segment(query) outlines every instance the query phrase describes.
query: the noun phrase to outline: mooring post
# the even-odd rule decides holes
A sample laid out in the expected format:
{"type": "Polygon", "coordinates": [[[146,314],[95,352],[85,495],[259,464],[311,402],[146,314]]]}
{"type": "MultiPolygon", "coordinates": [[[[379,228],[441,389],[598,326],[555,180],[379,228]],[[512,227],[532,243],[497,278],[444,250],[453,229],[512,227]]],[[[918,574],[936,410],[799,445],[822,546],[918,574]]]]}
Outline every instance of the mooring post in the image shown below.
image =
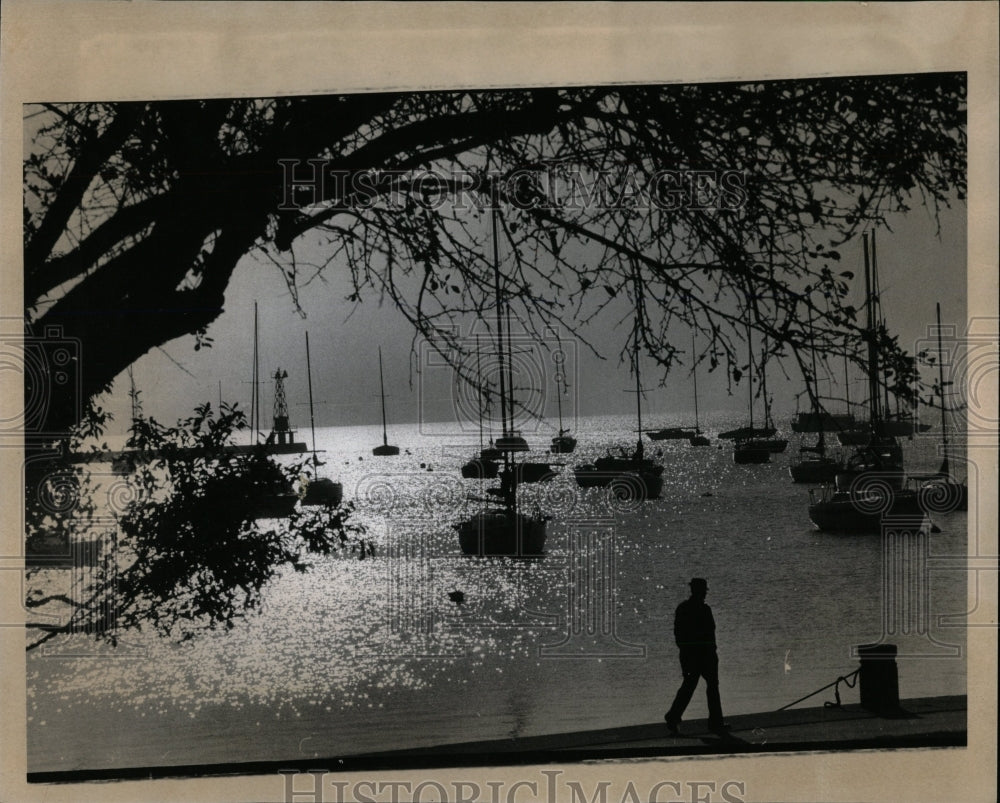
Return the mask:
{"type": "Polygon", "coordinates": [[[900,710],[898,672],[896,663],[897,647],[892,644],[872,644],[858,646],[857,650],[860,660],[860,703],[863,708],[878,714],[894,713],[900,710]]]}

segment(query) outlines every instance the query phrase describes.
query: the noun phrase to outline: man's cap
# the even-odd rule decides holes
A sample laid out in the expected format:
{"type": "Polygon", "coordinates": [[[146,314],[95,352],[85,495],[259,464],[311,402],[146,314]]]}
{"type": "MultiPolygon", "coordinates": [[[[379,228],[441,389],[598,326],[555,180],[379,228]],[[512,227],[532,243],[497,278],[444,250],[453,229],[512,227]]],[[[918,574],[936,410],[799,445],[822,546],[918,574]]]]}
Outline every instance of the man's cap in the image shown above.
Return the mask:
{"type": "Polygon", "coordinates": [[[707,589],[708,585],[706,579],[698,577],[690,579],[689,584],[692,589],[700,588],[703,589],[707,589]]]}

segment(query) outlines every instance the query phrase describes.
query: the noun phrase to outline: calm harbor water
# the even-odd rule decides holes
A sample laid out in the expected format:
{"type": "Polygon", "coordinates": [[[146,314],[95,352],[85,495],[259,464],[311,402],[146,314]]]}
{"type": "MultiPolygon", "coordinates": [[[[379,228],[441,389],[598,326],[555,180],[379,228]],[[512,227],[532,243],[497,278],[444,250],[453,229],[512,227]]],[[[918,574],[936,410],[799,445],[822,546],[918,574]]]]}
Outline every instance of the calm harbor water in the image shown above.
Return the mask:
{"type": "MultiPolygon", "coordinates": [[[[734,466],[729,441],[693,449],[686,441],[647,443],[648,455],[662,450],[665,484],[661,499],[638,505],[611,502],[602,490],[579,491],[570,467],[634,442],[633,421],[626,416],[580,419],[577,453],[552,459],[567,464],[555,480],[525,488],[525,504],[550,514],[546,557],[530,561],[463,558],[450,525],[478,509],[479,482],[459,479],[458,467],[478,449],[478,439],[410,426],[391,426],[389,439],[403,450],[399,457],[373,458],[370,447],[381,443],[381,427],[318,429],[327,475],[341,481],[378,546],[375,557],[322,559],[309,574],[287,573],[269,588],[264,611],[227,632],[211,631],[181,646],[145,633],[127,634],[118,650],[96,649],[81,635],[27,656],[28,767],[34,771],[334,757],[372,751],[661,721],[680,679],[671,621],[691,576],[707,577],[718,630],[722,699],[727,714],[774,710],[856,669],[851,646],[883,640],[898,644],[901,697],[965,693],[964,630],[939,624],[938,616],[966,611],[966,574],[935,565],[936,559],[967,554],[968,515],[954,511],[933,516],[941,532],[908,543],[903,553],[885,556],[881,537],[819,533],[807,519],[808,490],[791,483],[786,466],[797,457],[798,435],[769,465],[734,466]],[[456,589],[466,597],[459,607],[447,595],[456,589]]],[[[903,443],[909,471],[936,469],[938,440],[930,433],[903,443]]],[[[552,432],[525,433],[539,461],[552,432]]],[[[685,717],[707,715],[700,687],[685,717]]],[[[709,433],[740,422],[708,418],[709,433]]],[[[806,704],[833,700],[832,688],[806,704]]],[[[856,701],[857,690],[843,690],[844,702],[856,701]]]]}

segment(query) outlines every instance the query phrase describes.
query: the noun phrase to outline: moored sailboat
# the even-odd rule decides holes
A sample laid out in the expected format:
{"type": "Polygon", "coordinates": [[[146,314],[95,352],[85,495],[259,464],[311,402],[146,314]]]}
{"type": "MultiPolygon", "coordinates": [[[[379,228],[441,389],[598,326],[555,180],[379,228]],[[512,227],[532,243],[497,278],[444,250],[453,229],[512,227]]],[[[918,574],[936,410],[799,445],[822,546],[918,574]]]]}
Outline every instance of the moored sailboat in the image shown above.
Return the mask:
{"type": "Polygon", "coordinates": [[[461,550],[464,555],[482,557],[538,557],[543,556],[546,536],[546,516],[525,514],[519,510],[518,487],[524,480],[512,455],[527,450],[527,444],[513,429],[513,397],[508,395],[508,378],[505,368],[506,359],[503,322],[504,316],[504,300],[500,280],[497,228],[497,209],[492,210],[492,234],[497,333],[497,351],[499,363],[499,395],[501,407],[502,435],[497,438],[493,447],[500,453],[503,463],[499,473],[501,487],[488,490],[500,504],[495,506],[489,501],[490,506],[455,525],[461,550]]]}
{"type": "Polygon", "coordinates": [[[942,343],[942,329],[940,311],[940,303],[936,304],[938,352],[937,357],[939,373],[939,387],[941,398],[941,415],[942,463],[937,473],[928,475],[912,475],[914,479],[920,481],[923,498],[928,502],[926,506],[945,511],[955,510],[968,511],[968,482],[959,482],[954,476],[949,463],[949,448],[947,428],[947,420],[946,387],[952,383],[945,383],[943,370],[944,354],[942,343]]]}
{"type": "Polygon", "coordinates": [[[387,430],[384,383],[382,353],[379,346],[379,368],[381,407],[382,418],[383,440],[382,445],[374,447],[372,451],[374,456],[394,456],[399,455],[399,447],[388,443],[387,436],[387,430]]]}
{"type": "Polygon", "coordinates": [[[319,468],[321,464],[316,447],[313,394],[312,390],[310,349],[308,331],[305,335],[306,349],[308,390],[312,444],[312,458],[313,476],[307,479],[301,499],[301,504],[305,506],[326,506],[335,507],[341,503],[343,496],[343,488],[342,484],[331,479],[319,476],[319,468]]]}
{"type": "Polygon", "coordinates": [[[811,377],[806,377],[806,384],[813,406],[813,420],[818,423],[818,436],[816,444],[812,446],[800,446],[800,460],[789,466],[789,473],[794,483],[832,483],[843,466],[840,461],[827,455],[824,422],[824,414],[819,405],[819,392],[812,315],[810,308],[809,318],[812,373],[811,377]]]}
{"type": "Polygon", "coordinates": [[[692,372],[694,399],[695,419],[695,429],[694,433],[689,439],[690,445],[698,447],[710,445],[710,441],[707,437],[703,435],[700,429],[699,418],[697,375],[697,362],[695,356],[695,342],[694,335],[692,332],[692,359],[694,363],[692,367],[692,372]]]}
{"type": "Polygon", "coordinates": [[[809,518],[819,529],[844,532],[880,533],[886,517],[922,526],[924,517],[917,491],[906,489],[901,448],[893,436],[886,433],[882,426],[883,416],[880,401],[876,329],[879,324],[877,272],[874,261],[874,243],[870,253],[868,235],[864,233],[863,244],[866,299],[866,325],[868,393],[870,430],[868,443],[849,458],[845,467],[836,474],[834,485],[810,494],[809,518]]]}
{"type": "Polygon", "coordinates": [[[577,444],[577,439],[570,434],[569,430],[565,429],[563,424],[561,398],[566,389],[565,381],[560,372],[556,377],[556,391],[558,422],[558,434],[552,438],[550,446],[550,452],[557,454],[568,454],[573,452],[577,444]]]}
{"type": "Polygon", "coordinates": [[[579,465],[574,468],[574,476],[578,485],[583,488],[600,487],[609,487],[618,498],[634,500],[646,500],[659,498],[663,485],[663,466],[644,456],[643,438],[641,399],[642,394],[639,359],[638,326],[637,324],[632,359],[636,384],[637,418],[638,436],[635,451],[618,456],[609,455],[598,458],[591,463],[579,465]]]}
{"type": "Polygon", "coordinates": [[[481,349],[478,336],[477,335],[476,351],[477,365],[477,407],[479,431],[479,444],[480,450],[479,457],[474,458],[464,464],[460,469],[461,477],[468,479],[492,479],[498,475],[499,467],[496,460],[503,455],[497,450],[493,457],[487,457],[484,445],[483,420],[484,412],[483,398],[484,394],[480,359],[481,349]]]}

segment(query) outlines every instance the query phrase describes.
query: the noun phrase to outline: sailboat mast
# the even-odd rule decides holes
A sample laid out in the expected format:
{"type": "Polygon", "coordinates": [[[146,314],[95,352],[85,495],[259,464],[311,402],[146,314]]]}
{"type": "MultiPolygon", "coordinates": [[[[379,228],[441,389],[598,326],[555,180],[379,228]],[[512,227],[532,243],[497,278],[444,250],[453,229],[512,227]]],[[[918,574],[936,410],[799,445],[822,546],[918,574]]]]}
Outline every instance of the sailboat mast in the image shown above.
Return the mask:
{"type": "Polygon", "coordinates": [[[384,385],[382,355],[381,348],[379,345],[379,361],[380,383],[381,407],[382,412],[383,434],[383,445],[387,445],[386,416],[384,385]]]}
{"type": "Polygon", "coordinates": [[[819,434],[817,445],[821,455],[824,453],[825,445],[823,421],[823,415],[820,409],[817,367],[816,361],[815,332],[813,322],[812,308],[809,306],[809,321],[810,343],[812,375],[812,401],[814,413],[818,423],[819,429],[819,434]]]}
{"type": "Polygon", "coordinates": [[[563,385],[557,380],[556,394],[557,398],[558,424],[559,428],[558,434],[561,438],[563,434],[563,424],[561,406],[561,397],[563,390],[563,385]]]}
{"type": "Polygon", "coordinates": [[[852,405],[850,395],[849,366],[849,362],[847,350],[847,343],[845,338],[844,369],[845,397],[847,408],[847,412],[850,416],[852,412],[852,405]]]}
{"type": "Polygon", "coordinates": [[[478,404],[479,432],[479,443],[481,454],[484,447],[483,432],[483,396],[484,392],[483,387],[481,369],[481,351],[480,336],[477,332],[476,339],[477,352],[476,350],[477,364],[478,404]]]}
{"type": "Polygon", "coordinates": [[[944,354],[942,346],[942,333],[940,309],[940,303],[936,302],[936,307],[938,334],[937,332],[938,346],[939,382],[941,393],[941,416],[942,438],[944,455],[942,464],[939,473],[946,476],[950,474],[948,458],[948,445],[946,421],[944,375],[943,370],[944,354]]]}
{"type": "Polygon", "coordinates": [[[496,305],[496,310],[500,387],[501,416],[503,437],[507,437],[507,412],[506,399],[504,346],[503,321],[499,265],[497,225],[497,212],[495,204],[491,211],[494,278],[496,305]]]}
{"type": "Polygon", "coordinates": [[[770,407],[770,402],[767,391],[767,371],[766,369],[768,348],[769,344],[766,334],[763,340],[761,367],[762,375],[762,392],[765,411],[765,428],[771,428],[772,426],[770,407]]]}
{"type": "Polygon", "coordinates": [[[875,434],[880,434],[879,394],[877,372],[877,357],[875,311],[875,296],[872,283],[872,270],[869,251],[868,233],[864,232],[863,237],[865,284],[867,297],[866,302],[866,317],[867,363],[870,425],[875,434]]]}
{"type": "Polygon", "coordinates": [[[508,351],[507,370],[507,381],[509,393],[508,406],[508,411],[510,419],[509,431],[512,436],[515,434],[515,402],[514,398],[513,359],[510,341],[512,332],[511,319],[511,310],[509,302],[504,298],[505,313],[507,324],[508,351]]]}
{"type": "Polygon", "coordinates": [[[314,418],[314,413],[313,394],[311,378],[311,364],[310,353],[309,336],[308,331],[305,334],[307,365],[307,372],[308,392],[310,416],[310,423],[313,453],[313,461],[315,466],[317,461],[316,454],[316,444],[314,418]]]}
{"type": "Polygon", "coordinates": [[[254,303],[254,337],[251,415],[252,443],[255,444],[259,441],[259,419],[260,415],[259,392],[259,360],[258,337],[258,306],[256,300],[254,303]]]}
{"type": "Polygon", "coordinates": [[[754,436],[753,403],[753,371],[752,348],[752,333],[749,324],[747,324],[748,355],[749,359],[748,371],[749,385],[749,416],[751,435],[754,436]]]}
{"type": "Polygon", "coordinates": [[[638,326],[636,326],[634,340],[634,347],[633,356],[636,381],[637,414],[638,436],[637,454],[641,454],[643,448],[642,439],[642,434],[643,430],[642,426],[641,407],[641,387],[639,357],[639,347],[638,326]]]}
{"type": "Polygon", "coordinates": [[[696,435],[701,434],[699,423],[698,394],[697,383],[697,363],[695,347],[695,339],[693,331],[691,338],[692,342],[692,371],[694,390],[695,424],[695,431],[696,435]]]}
{"type": "MultiPolygon", "coordinates": [[[[872,289],[875,307],[875,321],[878,326],[884,328],[885,321],[882,315],[880,288],[877,259],[876,242],[875,233],[873,230],[871,241],[872,283],[872,289]]],[[[888,382],[886,381],[884,385],[884,406],[882,410],[882,416],[888,418],[890,414],[890,403],[888,382]]],[[[897,413],[898,411],[898,398],[897,400],[897,413]]]]}

